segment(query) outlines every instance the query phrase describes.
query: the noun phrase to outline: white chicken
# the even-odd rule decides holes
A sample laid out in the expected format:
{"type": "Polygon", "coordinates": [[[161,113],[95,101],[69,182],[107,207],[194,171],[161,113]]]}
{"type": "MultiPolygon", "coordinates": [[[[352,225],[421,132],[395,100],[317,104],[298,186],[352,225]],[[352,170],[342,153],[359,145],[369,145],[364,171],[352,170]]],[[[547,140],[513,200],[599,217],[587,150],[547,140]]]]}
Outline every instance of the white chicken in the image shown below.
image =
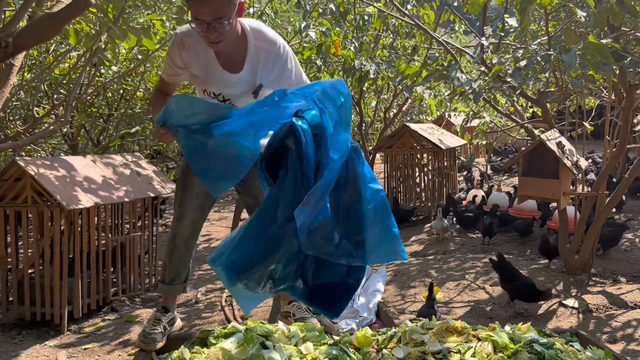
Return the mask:
{"type": "Polygon", "coordinates": [[[434,231],[440,240],[448,235],[450,231],[450,227],[447,221],[443,218],[442,213],[442,209],[438,207],[436,219],[431,223],[431,227],[434,231]]]}

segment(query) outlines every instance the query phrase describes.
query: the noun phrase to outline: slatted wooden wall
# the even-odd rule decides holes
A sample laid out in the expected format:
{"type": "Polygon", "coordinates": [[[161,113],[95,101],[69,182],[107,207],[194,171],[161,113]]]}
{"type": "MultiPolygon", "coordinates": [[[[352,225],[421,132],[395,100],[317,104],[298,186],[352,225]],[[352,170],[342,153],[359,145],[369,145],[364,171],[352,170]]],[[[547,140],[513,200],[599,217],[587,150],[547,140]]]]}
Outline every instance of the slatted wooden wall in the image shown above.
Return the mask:
{"type": "Polygon", "coordinates": [[[19,316],[29,320],[51,320],[66,332],[68,311],[72,311],[74,317],[78,318],[109,303],[113,297],[150,291],[157,286],[157,252],[159,225],[159,198],[149,198],[123,203],[96,206],[80,210],[64,211],[57,205],[22,206],[0,205],[0,315],[4,321],[12,311],[12,318],[19,316]]]}
{"type": "Polygon", "coordinates": [[[396,196],[402,205],[410,207],[417,206],[420,212],[431,218],[435,213],[438,201],[443,201],[448,191],[456,193],[458,189],[456,149],[441,150],[403,149],[385,151],[384,162],[385,172],[384,184],[385,190],[390,197],[396,196]]]}

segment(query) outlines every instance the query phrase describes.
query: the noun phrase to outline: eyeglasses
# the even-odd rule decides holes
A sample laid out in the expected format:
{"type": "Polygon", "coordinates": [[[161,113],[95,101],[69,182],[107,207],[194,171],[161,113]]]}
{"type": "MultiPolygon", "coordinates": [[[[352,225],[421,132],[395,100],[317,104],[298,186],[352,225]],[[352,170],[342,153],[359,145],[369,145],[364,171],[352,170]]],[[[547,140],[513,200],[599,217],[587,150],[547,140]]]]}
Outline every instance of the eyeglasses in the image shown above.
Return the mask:
{"type": "Polygon", "coordinates": [[[236,17],[237,12],[240,1],[239,0],[233,12],[232,16],[225,20],[216,20],[208,22],[207,21],[197,20],[192,19],[189,23],[190,27],[195,31],[199,33],[203,33],[207,32],[211,30],[215,32],[222,33],[228,31],[231,27],[236,17]]]}

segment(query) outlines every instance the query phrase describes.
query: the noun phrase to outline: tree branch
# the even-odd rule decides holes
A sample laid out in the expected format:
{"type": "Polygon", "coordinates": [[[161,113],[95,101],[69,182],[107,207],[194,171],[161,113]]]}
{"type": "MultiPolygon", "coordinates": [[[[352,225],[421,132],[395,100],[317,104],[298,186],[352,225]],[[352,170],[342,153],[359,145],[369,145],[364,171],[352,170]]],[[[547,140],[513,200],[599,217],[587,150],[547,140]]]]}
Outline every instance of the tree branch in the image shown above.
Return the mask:
{"type": "Polygon", "coordinates": [[[438,36],[430,30],[419,21],[413,17],[410,13],[403,8],[395,1],[391,1],[394,7],[400,12],[407,18],[410,19],[411,23],[416,27],[426,33],[444,49],[456,62],[460,66],[460,70],[464,73],[464,69],[462,67],[461,61],[453,51],[452,48],[456,48],[458,50],[463,52],[466,56],[472,57],[472,54],[465,49],[461,47],[456,44],[449,41],[438,36]]]}
{"type": "Polygon", "coordinates": [[[11,42],[11,37],[19,27],[20,23],[24,20],[35,4],[35,0],[26,0],[22,4],[11,18],[0,30],[1,37],[9,37],[8,41],[11,42]]]}
{"type": "MultiPolygon", "coordinates": [[[[92,61],[87,61],[85,65],[77,79],[71,92],[67,99],[67,103],[65,107],[65,111],[63,120],[52,126],[48,129],[44,130],[33,135],[14,142],[8,142],[0,145],[0,152],[12,149],[19,148],[29,145],[56,133],[63,127],[71,122],[71,115],[74,105],[75,98],[78,91],[90,64],[92,64],[92,61]]],[[[91,56],[93,58],[97,57],[98,52],[96,48],[91,56]]]]}
{"type": "Polygon", "coordinates": [[[523,129],[531,139],[536,139],[537,137],[534,129],[529,125],[521,121],[515,117],[511,114],[503,110],[496,105],[492,100],[485,96],[483,96],[482,100],[497,113],[507,119],[511,121],[519,127],[523,129]]]}
{"type": "Polygon", "coordinates": [[[0,63],[3,63],[12,58],[38,45],[42,44],[51,40],[60,34],[65,27],[72,21],[86,12],[94,4],[94,0],[72,0],[71,2],[59,10],[54,12],[45,14],[32,21],[16,32],[4,47],[0,48],[0,63]]]}
{"type": "Polygon", "coordinates": [[[402,113],[404,113],[411,103],[411,97],[406,95],[404,101],[400,105],[398,110],[396,110],[392,116],[388,118],[385,115],[385,120],[376,140],[376,144],[382,139],[391,126],[393,126],[402,113]]]}

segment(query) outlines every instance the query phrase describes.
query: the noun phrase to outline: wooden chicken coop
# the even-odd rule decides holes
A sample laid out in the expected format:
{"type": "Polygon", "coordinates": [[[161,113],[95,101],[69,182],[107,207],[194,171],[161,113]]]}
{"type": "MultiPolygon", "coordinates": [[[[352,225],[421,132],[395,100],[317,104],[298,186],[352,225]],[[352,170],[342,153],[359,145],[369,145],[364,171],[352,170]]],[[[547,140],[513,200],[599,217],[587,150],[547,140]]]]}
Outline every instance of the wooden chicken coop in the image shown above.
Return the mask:
{"type": "Polygon", "coordinates": [[[150,291],[155,289],[157,281],[157,256],[160,208],[160,197],[172,194],[175,186],[167,177],[138,154],[95,156],[73,156],[42,158],[17,158],[0,172],[0,209],[5,216],[0,216],[0,315],[3,320],[20,317],[30,320],[48,320],[60,325],[65,333],[69,311],[76,319],[109,303],[114,296],[150,291]]]}
{"type": "Polygon", "coordinates": [[[374,151],[384,154],[384,187],[391,201],[395,195],[403,206],[417,207],[420,212],[432,217],[435,213],[438,201],[443,201],[448,192],[457,193],[458,189],[457,166],[457,150],[467,142],[434,124],[419,124],[405,123],[383,139],[375,146],[374,151]]]}
{"type": "MultiPolygon", "coordinates": [[[[449,116],[442,114],[435,119],[433,123],[438,126],[457,136],[473,139],[478,125],[480,124],[481,120],[474,120],[466,121],[464,115],[456,115],[456,114],[449,116]]],[[[475,145],[471,143],[466,143],[458,149],[458,155],[468,159],[472,154],[477,158],[486,158],[486,148],[482,145],[475,145]]]]}
{"type": "Polygon", "coordinates": [[[504,167],[508,167],[517,162],[520,163],[518,179],[518,196],[520,201],[531,199],[557,203],[559,210],[569,205],[571,190],[571,182],[573,178],[582,176],[584,169],[588,166],[588,162],[580,156],[568,140],[556,129],[553,129],[544,133],[529,146],[509,161],[504,167]]]}

